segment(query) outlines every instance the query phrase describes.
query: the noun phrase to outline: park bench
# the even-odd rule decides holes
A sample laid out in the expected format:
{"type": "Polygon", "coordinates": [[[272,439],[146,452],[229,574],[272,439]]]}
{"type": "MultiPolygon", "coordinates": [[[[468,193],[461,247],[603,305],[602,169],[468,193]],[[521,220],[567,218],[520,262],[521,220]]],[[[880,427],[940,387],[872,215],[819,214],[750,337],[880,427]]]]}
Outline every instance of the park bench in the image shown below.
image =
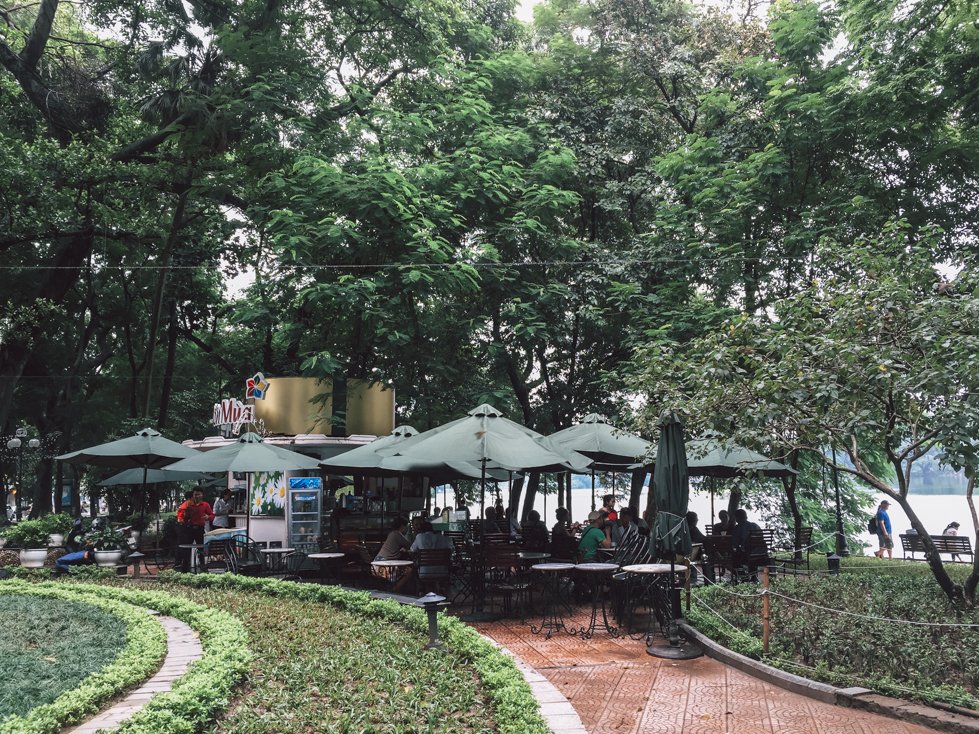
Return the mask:
{"type": "MultiPolygon", "coordinates": [[[[965,562],[972,563],[974,558],[974,552],[971,545],[971,538],[964,536],[929,535],[939,555],[953,555],[952,562],[965,562]]],[[[921,536],[914,534],[900,534],[900,538],[905,559],[914,560],[927,560],[925,547],[921,536]],[[920,559],[915,557],[915,553],[921,553],[920,559]]]]}

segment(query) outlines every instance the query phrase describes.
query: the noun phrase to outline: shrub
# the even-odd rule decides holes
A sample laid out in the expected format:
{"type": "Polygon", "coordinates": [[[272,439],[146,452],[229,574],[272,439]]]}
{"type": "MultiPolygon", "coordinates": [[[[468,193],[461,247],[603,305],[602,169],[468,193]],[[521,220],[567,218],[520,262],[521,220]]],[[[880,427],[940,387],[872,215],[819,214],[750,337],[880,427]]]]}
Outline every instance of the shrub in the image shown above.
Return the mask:
{"type": "Polygon", "coordinates": [[[50,534],[45,524],[40,520],[23,520],[6,528],[4,534],[9,543],[23,549],[34,549],[47,548],[50,534]]]}
{"type": "Polygon", "coordinates": [[[108,527],[104,527],[97,530],[92,531],[86,535],[86,542],[91,544],[95,550],[121,550],[126,548],[126,539],[122,532],[116,529],[108,527]]]}
{"type": "Polygon", "coordinates": [[[37,520],[47,529],[48,534],[66,534],[71,531],[73,524],[73,519],[68,513],[53,513],[41,517],[37,520]]]}

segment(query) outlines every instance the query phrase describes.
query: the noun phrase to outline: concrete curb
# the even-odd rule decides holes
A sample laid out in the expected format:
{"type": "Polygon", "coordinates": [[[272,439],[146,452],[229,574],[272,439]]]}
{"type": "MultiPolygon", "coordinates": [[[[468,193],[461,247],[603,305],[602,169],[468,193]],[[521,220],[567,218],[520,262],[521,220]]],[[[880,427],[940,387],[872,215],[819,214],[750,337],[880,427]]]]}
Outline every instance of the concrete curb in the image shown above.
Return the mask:
{"type": "Polygon", "coordinates": [[[517,668],[525,678],[540,706],[541,713],[552,734],[589,734],[582,723],[578,714],[564,695],[540,673],[526,663],[511,651],[485,635],[480,636],[506,655],[512,658],[517,668]]]}
{"type": "Polygon", "coordinates": [[[702,646],[708,656],[745,673],[790,691],[827,703],[850,708],[859,709],[932,728],[947,734],[979,734],[979,716],[961,714],[878,694],[869,689],[860,687],[841,688],[815,681],[783,671],[725,648],[704,635],[682,620],[679,625],[682,632],[702,646]]]}

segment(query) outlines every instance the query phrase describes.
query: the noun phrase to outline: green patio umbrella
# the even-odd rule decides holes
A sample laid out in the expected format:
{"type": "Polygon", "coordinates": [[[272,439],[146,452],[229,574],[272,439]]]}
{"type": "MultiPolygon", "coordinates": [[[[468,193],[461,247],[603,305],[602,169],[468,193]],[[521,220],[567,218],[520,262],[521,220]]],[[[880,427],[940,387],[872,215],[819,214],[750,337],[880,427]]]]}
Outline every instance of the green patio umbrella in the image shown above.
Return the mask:
{"type": "Polygon", "coordinates": [[[602,416],[593,413],[586,416],[581,423],[551,434],[549,438],[562,447],[576,451],[591,459],[593,463],[589,466],[592,482],[592,510],[595,510],[595,471],[615,472],[632,471],[644,462],[653,444],[638,436],[615,428],[602,416]]]}
{"type": "Polygon", "coordinates": [[[195,456],[177,462],[170,466],[170,470],[205,472],[239,472],[248,474],[248,508],[246,512],[246,536],[250,531],[250,520],[252,509],[250,487],[251,475],[255,472],[283,472],[293,470],[312,470],[319,469],[319,461],[306,455],[264,442],[260,435],[248,431],[233,443],[216,449],[199,452],[195,456]]]}
{"type": "Polygon", "coordinates": [[[177,460],[195,456],[200,452],[166,438],[154,429],[147,427],[132,436],[54,457],[58,460],[73,464],[90,464],[120,469],[140,469],[144,478],[132,483],[142,485],[141,517],[145,518],[145,486],[151,482],[147,481],[149,471],[173,464],[177,460]]]}
{"type": "Polygon", "coordinates": [[[785,477],[797,473],[792,468],[752,450],[738,445],[716,433],[708,433],[698,438],[688,441],[686,447],[688,472],[690,476],[706,476],[728,478],[753,475],[771,477],[785,477]]]}
{"type": "Polygon", "coordinates": [[[685,516],[688,510],[689,492],[688,470],[683,437],[683,424],[675,414],[671,413],[662,418],[660,424],[661,433],[653,475],[653,489],[656,501],[657,513],[652,531],[654,547],[659,556],[689,555],[691,548],[691,539],[685,516]]]}
{"type": "Polygon", "coordinates": [[[99,482],[99,486],[118,486],[148,484],[156,484],[168,482],[174,482],[206,479],[207,475],[200,472],[177,472],[158,469],[143,470],[134,468],[125,470],[99,482]]]}

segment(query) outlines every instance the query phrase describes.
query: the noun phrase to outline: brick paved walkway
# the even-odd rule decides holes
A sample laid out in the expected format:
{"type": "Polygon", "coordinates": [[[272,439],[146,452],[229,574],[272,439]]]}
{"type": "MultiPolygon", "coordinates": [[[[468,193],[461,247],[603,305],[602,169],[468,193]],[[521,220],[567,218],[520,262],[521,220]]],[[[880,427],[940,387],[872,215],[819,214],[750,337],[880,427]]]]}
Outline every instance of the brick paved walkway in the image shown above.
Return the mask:
{"type": "MultiPolygon", "coordinates": [[[[550,639],[531,634],[529,625],[507,620],[474,627],[506,648],[545,677],[570,701],[589,734],[784,734],[933,734],[931,729],[866,712],[826,704],[768,684],[707,657],[686,661],[671,661],[648,656],[643,641],[596,635],[592,640],[581,640],[561,632],[550,639]]],[[[586,620],[577,617],[572,622],[579,626],[586,620]]]]}
{"type": "Polygon", "coordinates": [[[67,734],[93,734],[101,729],[113,730],[142,708],[156,695],[170,690],[174,682],[184,675],[191,664],[202,657],[203,651],[197,635],[187,624],[170,617],[160,615],[159,620],[167,633],[167,654],[159,671],[140,687],[93,718],[68,731],[67,734]]]}

